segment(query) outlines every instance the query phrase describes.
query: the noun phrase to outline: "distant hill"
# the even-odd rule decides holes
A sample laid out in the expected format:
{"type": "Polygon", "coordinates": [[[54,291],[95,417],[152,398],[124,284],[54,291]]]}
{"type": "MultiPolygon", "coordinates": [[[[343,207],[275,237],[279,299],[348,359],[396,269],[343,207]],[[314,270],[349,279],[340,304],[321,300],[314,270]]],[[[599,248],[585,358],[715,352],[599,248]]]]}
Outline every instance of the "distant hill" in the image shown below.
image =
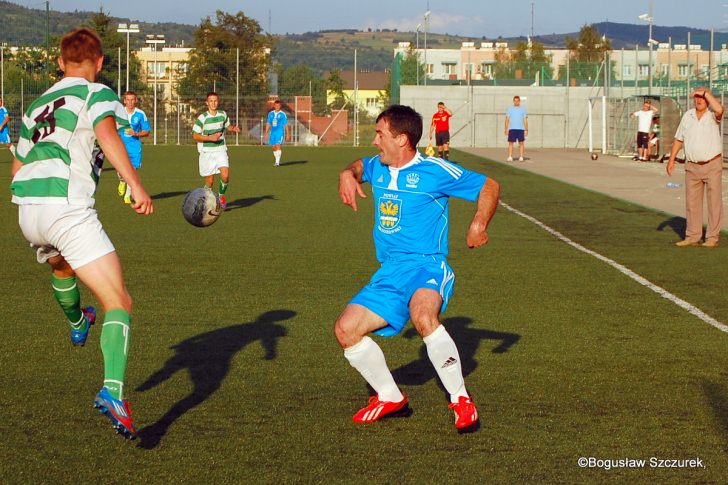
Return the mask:
{"type": "MultiPolygon", "coordinates": [[[[393,56],[393,50],[399,42],[407,41],[425,48],[425,33],[403,32],[388,29],[362,31],[351,29],[342,29],[297,34],[275,35],[277,42],[274,51],[274,59],[285,67],[303,63],[319,74],[332,69],[352,70],[354,66],[354,54],[356,50],[357,64],[358,69],[378,71],[390,68],[393,56]]],[[[46,33],[46,10],[28,8],[6,1],[0,1],[0,41],[13,45],[44,45],[46,33]]],[[[635,45],[647,48],[648,25],[625,24],[609,22],[594,23],[597,30],[608,37],[614,49],[634,49],[635,45]]],[[[144,45],[144,34],[164,34],[169,45],[181,45],[192,46],[193,32],[197,26],[170,22],[162,23],[139,22],[141,33],[130,36],[131,46],[137,48],[144,45]]],[[[710,48],[710,31],[685,27],[664,27],[654,25],[653,38],[660,42],[667,42],[670,37],[673,43],[687,44],[687,33],[691,31],[691,44],[699,44],[706,50],[710,48]]],[[[89,21],[93,13],[88,11],[62,12],[50,10],[49,15],[49,31],[52,39],[56,39],[64,33],[89,21]]],[[[488,38],[484,37],[476,38],[434,33],[427,33],[427,48],[458,48],[462,42],[502,41],[514,43],[526,37],[488,38]]],[[[547,47],[563,48],[567,37],[578,38],[577,32],[536,36],[535,40],[544,43],[547,47]]],[[[728,44],[728,32],[715,32],[714,48],[719,49],[722,44],[728,44]]],[[[128,22],[128,18],[112,18],[114,22],[128,22]]]]}
{"type": "MultiPolygon", "coordinates": [[[[68,31],[89,22],[94,12],[78,11],[66,13],[50,10],[47,19],[45,9],[37,9],[27,8],[8,1],[0,1],[0,24],[3,28],[0,32],[0,42],[5,42],[12,46],[45,45],[47,20],[51,39],[58,38],[68,31]]],[[[149,34],[163,34],[170,45],[185,43],[190,44],[195,26],[175,23],[150,23],[139,21],[141,33],[130,35],[130,44],[134,47],[141,47],[144,43],[144,35],[149,34]]],[[[122,22],[127,23],[130,19],[124,18],[111,17],[114,23],[122,22]]]]}

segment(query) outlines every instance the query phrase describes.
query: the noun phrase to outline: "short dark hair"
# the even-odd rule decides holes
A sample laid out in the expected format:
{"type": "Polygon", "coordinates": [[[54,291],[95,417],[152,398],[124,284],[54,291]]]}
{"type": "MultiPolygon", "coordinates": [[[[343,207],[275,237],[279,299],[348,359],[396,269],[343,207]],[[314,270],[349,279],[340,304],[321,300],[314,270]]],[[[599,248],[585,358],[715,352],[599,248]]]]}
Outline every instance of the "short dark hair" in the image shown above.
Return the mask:
{"type": "Polygon", "coordinates": [[[61,57],[64,62],[81,63],[88,60],[94,62],[103,56],[103,52],[101,40],[95,31],[85,28],[80,28],[69,32],[63,36],[60,42],[61,57]]]}
{"type": "Polygon", "coordinates": [[[128,96],[133,96],[138,97],[136,93],[134,91],[128,90],[130,91],[126,91],[123,96],[125,96],[123,97],[130,95],[128,96]]]}
{"type": "Polygon", "coordinates": [[[387,109],[380,113],[376,120],[378,122],[381,120],[386,120],[389,126],[390,132],[396,136],[402,134],[407,136],[410,146],[415,150],[422,135],[422,116],[409,106],[401,105],[390,105],[387,109]]]}
{"type": "Polygon", "coordinates": [[[279,105],[283,103],[278,99],[277,99],[273,101],[273,104],[279,104],[279,105]]]}
{"type": "Polygon", "coordinates": [[[215,91],[211,91],[206,94],[206,101],[209,97],[214,96],[219,97],[218,93],[214,92],[215,91]]]}
{"type": "Polygon", "coordinates": [[[513,98],[514,100],[516,99],[520,100],[520,96],[519,95],[515,95],[513,98]]]}
{"type": "Polygon", "coordinates": [[[441,101],[437,103],[438,106],[442,105],[443,107],[445,104],[445,103],[441,101]]]}

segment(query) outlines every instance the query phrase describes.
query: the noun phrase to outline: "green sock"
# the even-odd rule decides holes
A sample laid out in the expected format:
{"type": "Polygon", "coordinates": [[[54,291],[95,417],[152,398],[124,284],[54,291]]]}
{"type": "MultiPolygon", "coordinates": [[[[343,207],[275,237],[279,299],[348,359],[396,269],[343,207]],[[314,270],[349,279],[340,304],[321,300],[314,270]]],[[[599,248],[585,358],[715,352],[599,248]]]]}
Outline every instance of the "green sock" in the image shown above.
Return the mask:
{"type": "Polygon", "coordinates": [[[224,182],[221,179],[219,182],[219,193],[220,195],[224,195],[225,194],[228,187],[228,183],[224,182]]]}
{"type": "Polygon", "coordinates": [[[86,323],[80,305],[80,294],[75,276],[67,278],[59,278],[52,274],[52,284],[54,296],[58,302],[72,327],[79,329],[83,328],[86,323]]]}
{"type": "Polygon", "coordinates": [[[130,334],[131,316],[125,311],[121,309],[113,309],[106,312],[101,334],[101,347],[104,359],[104,384],[115,399],[121,399],[123,395],[124,378],[130,341],[130,334]]]}

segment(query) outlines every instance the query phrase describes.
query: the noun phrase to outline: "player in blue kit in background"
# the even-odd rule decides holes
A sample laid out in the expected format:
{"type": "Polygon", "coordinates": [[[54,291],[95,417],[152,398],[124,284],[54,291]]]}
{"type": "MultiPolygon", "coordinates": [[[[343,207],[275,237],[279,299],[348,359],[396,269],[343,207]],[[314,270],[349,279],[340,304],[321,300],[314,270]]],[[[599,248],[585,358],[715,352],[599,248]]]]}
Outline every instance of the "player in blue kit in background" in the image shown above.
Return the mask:
{"type": "Polygon", "coordinates": [[[265,135],[268,139],[268,143],[272,148],[275,161],[274,166],[279,166],[282,153],[281,146],[284,140],[290,142],[290,134],[287,117],[286,113],[281,110],[281,100],[274,100],[274,108],[268,115],[265,130],[265,135]]]}
{"type": "Polygon", "coordinates": [[[4,99],[0,97],[0,144],[5,145],[11,152],[14,157],[15,153],[15,148],[12,144],[10,139],[9,130],[9,124],[10,118],[9,113],[7,109],[4,105],[4,99]]]}
{"type": "MultiPolygon", "coordinates": [[[[124,95],[123,100],[129,120],[129,127],[118,131],[125,146],[134,169],[139,170],[142,166],[142,144],[140,138],[149,136],[151,128],[146,114],[140,109],[136,107],[138,100],[136,93],[128,90],[124,95]]],[[[119,178],[118,195],[124,197],[125,204],[131,204],[131,189],[120,176],[119,178]]]]}
{"type": "Polygon", "coordinates": [[[355,161],[340,173],[339,194],[343,203],[357,210],[356,196],[366,197],[360,184],[368,181],[372,186],[376,214],[373,235],[377,258],[381,265],[368,284],[349,303],[335,322],[335,335],[349,363],[361,374],[376,393],[365,407],[353,416],[355,422],[369,423],[406,408],[408,401],[395,382],[387,366],[382,349],[367,335],[393,336],[399,334],[409,319],[423,339],[430,359],[443,385],[451,397],[450,407],[455,413],[455,426],[459,429],[470,429],[478,423],[477,409],[465,388],[460,359],[456,345],[439,320],[439,314],[445,311],[453,291],[454,274],[446,259],[448,253],[449,197],[453,196],[476,202],[477,209],[467,233],[466,242],[471,249],[488,243],[487,226],[497,208],[500,186],[492,179],[439,158],[424,156],[415,150],[422,133],[422,117],[409,106],[393,105],[378,116],[373,144],[381,151],[376,156],[355,161]]]}

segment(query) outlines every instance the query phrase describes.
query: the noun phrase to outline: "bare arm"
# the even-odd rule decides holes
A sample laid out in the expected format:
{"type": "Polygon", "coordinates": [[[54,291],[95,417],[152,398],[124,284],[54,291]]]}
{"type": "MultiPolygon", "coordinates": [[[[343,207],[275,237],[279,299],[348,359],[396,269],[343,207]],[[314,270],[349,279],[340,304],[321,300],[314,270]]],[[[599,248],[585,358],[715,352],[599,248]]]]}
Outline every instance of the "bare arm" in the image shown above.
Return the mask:
{"type": "Polygon", "coordinates": [[[429,139],[432,139],[433,134],[435,127],[435,123],[436,122],[432,121],[430,126],[429,133],[429,139]]]}
{"type": "Polygon", "coordinates": [[[235,125],[232,124],[227,127],[228,131],[235,133],[239,133],[241,132],[241,128],[236,125],[235,125]]]}
{"type": "Polygon", "coordinates": [[[271,127],[270,123],[266,123],[265,128],[264,134],[264,138],[268,138],[271,127]]]}
{"type": "Polygon", "coordinates": [[[363,172],[363,161],[360,159],[353,162],[339,173],[339,194],[342,201],[345,205],[351,206],[354,211],[358,211],[356,195],[366,199],[366,195],[361,187],[363,172]]]}
{"type": "Polygon", "coordinates": [[[12,162],[11,169],[11,178],[15,178],[14,177],[18,171],[22,168],[22,162],[21,162],[16,158],[14,158],[12,162]]]}
{"type": "Polygon", "coordinates": [[[221,138],[222,134],[222,132],[217,132],[210,135],[204,135],[196,133],[193,132],[193,139],[198,142],[202,143],[203,142],[208,141],[212,142],[217,141],[221,138]]]}
{"type": "MultiPolygon", "coordinates": [[[[724,108],[720,102],[710,91],[706,89],[702,89],[703,93],[703,96],[706,100],[717,122],[721,122],[724,112],[724,108]]],[[[698,90],[692,95],[699,94],[699,90],[698,90]]]]}
{"type": "Polygon", "coordinates": [[[128,154],[118,134],[114,117],[108,116],[95,125],[94,131],[100,146],[103,151],[105,156],[127,184],[131,187],[133,202],[131,206],[137,213],[148,215],[154,212],[152,199],[147,193],[141,183],[136,170],[132,167],[128,154]]]}
{"type": "Polygon", "coordinates": [[[524,127],[525,135],[528,135],[528,116],[524,117],[524,127]]]}
{"type": "Polygon", "coordinates": [[[289,125],[286,124],[284,127],[285,133],[285,137],[286,141],[290,141],[291,138],[289,125]]]}
{"type": "Polygon", "coordinates": [[[504,134],[507,135],[508,135],[508,129],[510,120],[510,116],[506,116],[504,126],[504,134]]]}
{"type": "Polygon", "coordinates": [[[140,130],[142,131],[134,132],[132,131],[131,135],[137,137],[137,138],[141,138],[146,137],[150,135],[150,130],[140,130]]]}
{"type": "Polygon", "coordinates": [[[472,221],[468,230],[466,239],[468,247],[473,248],[481,246],[488,243],[487,227],[497,208],[499,198],[500,186],[496,181],[491,178],[487,178],[485,183],[482,188],[477,200],[477,209],[472,221]]]}
{"type": "Polygon", "coordinates": [[[666,169],[668,176],[671,176],[674,170],[675,165],[675,161],[677,154],[683,145],[683,141],[678,140],[674,138],[669,159],[667,164],[666,169]]]}
{"type": "Polygon", "coordinates": [[[10,117],[8,114],[5,119],[1,124],[0,122],[0,130],[1,130],[9,123],[10,117]]]}

